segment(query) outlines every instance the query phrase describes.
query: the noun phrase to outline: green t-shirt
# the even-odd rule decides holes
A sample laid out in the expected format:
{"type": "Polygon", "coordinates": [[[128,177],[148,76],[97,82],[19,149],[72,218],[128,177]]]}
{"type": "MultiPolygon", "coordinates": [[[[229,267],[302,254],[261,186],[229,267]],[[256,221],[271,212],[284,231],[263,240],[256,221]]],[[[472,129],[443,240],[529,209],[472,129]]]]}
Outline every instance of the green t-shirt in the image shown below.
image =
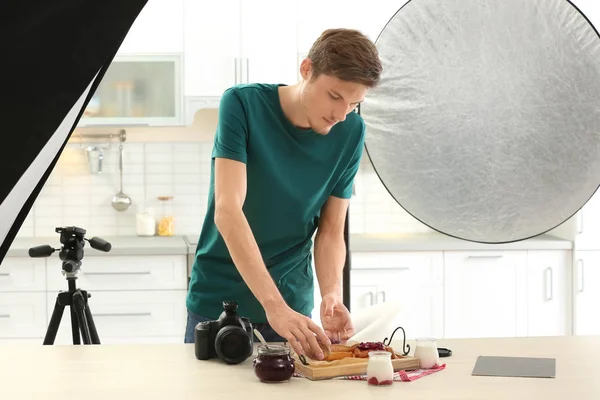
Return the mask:
{"type": "Polygon", "coordinates": [[[329,196],[350,198],[354,178],[358,170],[363,151],[365,125],[359,114],[352,112],[342,121],[333,126],[326,136],[310,130],[295,128],[285,116],[281,107],[277,84],[246,84],[234,86],[225,91],[221,99],[213,151],[207,211],[197,246],[186,304],[191,312],[215,320],[223,310],[222,302],[226,300],[237,301],[239,314],[249,318],[254,323],[266,322],[265,312],[240,275],[214,222],[215,199],[214,194],[214,158],[219,157],[237,160],[246,164],[247,174],[247,193],[243,210],[259,247],[265,264],[287,304],[297,312],[310,316],[314,306],[314,285],[311,248],[313,235],[318,227],[320,211],[329,196]]]}

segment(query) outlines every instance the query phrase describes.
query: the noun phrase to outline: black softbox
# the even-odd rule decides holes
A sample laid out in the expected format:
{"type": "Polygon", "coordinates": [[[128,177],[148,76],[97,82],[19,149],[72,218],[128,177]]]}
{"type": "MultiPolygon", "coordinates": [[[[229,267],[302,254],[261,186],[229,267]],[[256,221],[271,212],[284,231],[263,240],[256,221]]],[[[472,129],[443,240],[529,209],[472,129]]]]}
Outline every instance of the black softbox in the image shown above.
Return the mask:
{"type": "Polygon", "coordinates": [[[0,6],[0,114],[3,125],[3,155],[0,159],[1,182],[0,187],[0,264],[4,258],[23,222],[54,167],[88,103],[136,18],[148,0],[35,0],[31,1],[3,0],[0,6]]]}

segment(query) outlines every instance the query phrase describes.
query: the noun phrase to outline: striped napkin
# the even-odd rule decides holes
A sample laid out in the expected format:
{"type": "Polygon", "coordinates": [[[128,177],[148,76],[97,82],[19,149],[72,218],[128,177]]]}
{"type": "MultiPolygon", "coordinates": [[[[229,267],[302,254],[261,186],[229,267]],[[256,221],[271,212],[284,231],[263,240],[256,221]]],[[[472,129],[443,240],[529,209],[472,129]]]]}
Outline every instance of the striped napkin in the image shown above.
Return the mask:
{"type": "MultiPolygon", "coordinates": [[[[427,376],[445,369],[446,364],[442,364],[430,369],[420,369],[408,371],[401,370],[401,371],[394,372],[394,376],[393,380],[396,381],[408,382],[413,381],[422,377],[427,376]]],[[[367,375],[354,375],[352,376],[342,376],[333,378],[331,379],[346,380],[360,380],[367,381],[367,375]]],[[[302,377],[304,376],[297,371],[294,374],[295,377],[302,377]]]]}

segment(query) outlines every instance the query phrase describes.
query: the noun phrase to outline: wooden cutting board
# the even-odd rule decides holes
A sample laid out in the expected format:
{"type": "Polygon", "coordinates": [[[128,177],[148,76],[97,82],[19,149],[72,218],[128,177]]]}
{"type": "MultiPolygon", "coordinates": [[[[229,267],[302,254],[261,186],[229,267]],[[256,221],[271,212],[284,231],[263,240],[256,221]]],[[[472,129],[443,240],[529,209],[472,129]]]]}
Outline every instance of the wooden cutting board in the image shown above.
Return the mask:
{"type": "MultiPolygon", "coordinates": [[[[304,365],[299,359],[295,353],[291,354],[294,359],[296,371],[300,373],[310,380],[319,380],[330,379],[343,376],[356,375],[365,375],[367,372],[368,358],[348,358],[332,361],[325,361],[313,360],[305,358],[309,365],[304,365]]],[[[406,370],[406,371],[419,369],[419,360],[413,357],[396,354],[401,358],[391,359],[394,371],[406,370]]]]}

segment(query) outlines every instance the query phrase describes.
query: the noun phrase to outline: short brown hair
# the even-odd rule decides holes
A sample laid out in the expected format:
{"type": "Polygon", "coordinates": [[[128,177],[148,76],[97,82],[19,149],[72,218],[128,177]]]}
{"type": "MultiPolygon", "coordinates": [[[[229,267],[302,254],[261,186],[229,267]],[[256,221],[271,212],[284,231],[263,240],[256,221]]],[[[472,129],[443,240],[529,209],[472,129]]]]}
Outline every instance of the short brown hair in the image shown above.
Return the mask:
{"type": "Polygon", "coordinates": [[[379,83],[382,67],[377,48],[373,42],[364,34],[357,30],[342,28],[325,30],[313,44],[307,56],[312,62],[314,79],[321,74],[333,76],[339,79],[363,84],[369,87],[374,87],[379,83]]]}

